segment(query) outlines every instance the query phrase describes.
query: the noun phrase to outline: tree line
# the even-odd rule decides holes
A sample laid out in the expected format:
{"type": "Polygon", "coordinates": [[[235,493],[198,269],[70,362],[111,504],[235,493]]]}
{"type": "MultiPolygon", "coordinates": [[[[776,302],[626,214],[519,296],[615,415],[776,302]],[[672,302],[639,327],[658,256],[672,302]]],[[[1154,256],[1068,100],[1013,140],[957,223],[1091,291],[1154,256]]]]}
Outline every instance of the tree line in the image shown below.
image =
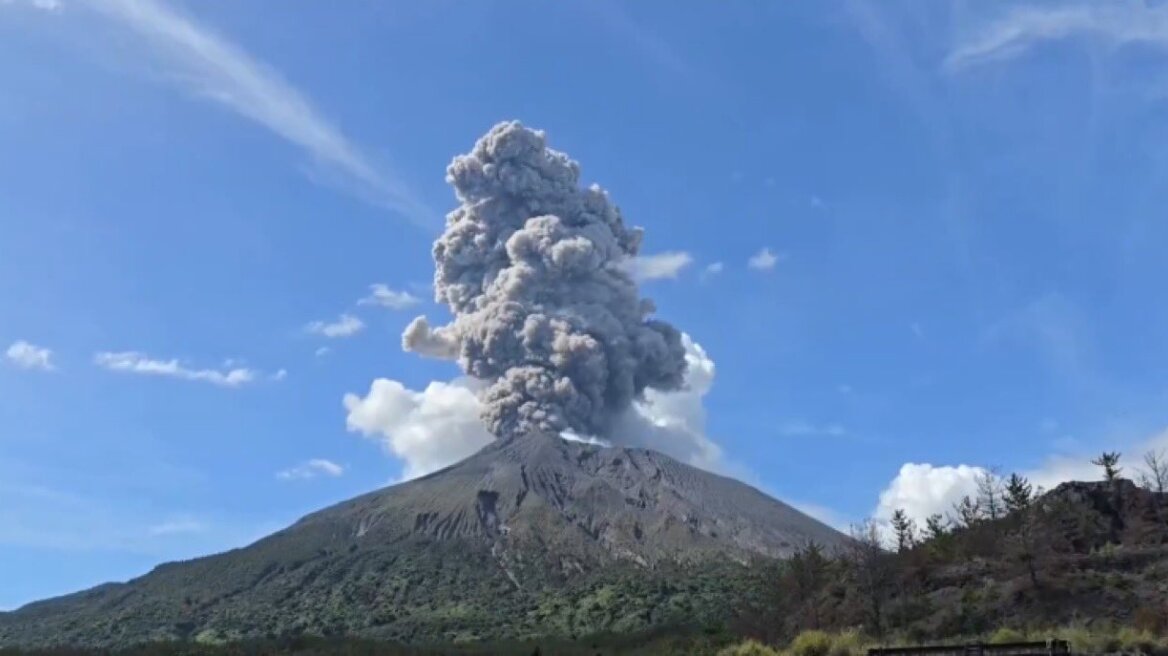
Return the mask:
{"type": "MultiPolygon", "coordinates": [[[[989,628],[991,604],[978,605],[977,594],[961,590],[966,571],[990,572],[997,579],[1017,581],[1015,594],[1041,597],[1048,588],[1062,585],[1066,573],[1055,565],[1070,555],[1091,553],[1119,542],[1122,525],[1096,513],[1088,513],[1069,500],[1050,495],[1017,472],[1003,477],[996,468],[982,469],[976,479],[976,493],[962,497],[948,512],[929,515],[920,526],[904,509],[896,509],[887,521],[868,519],[851,527],[851,539],[841,551],[831,552],[813,541],[803,545],[779,569],[776,596],[781,619],[770,627],[774,632],[789,635],[805,630],[863,626],[865,633],[878,639],[890,631],[912,626],[929,614],[925,594],[949,585],[959,590],[961,605],[950,624],[935,630],[946,635],[965,635],[989,628]]],[[[1161,450],[1145,453],[1135,483],[1150,494],[1156,523],[1167,528],[1168,457],[1161,450]]],[[[1111,508],[1122,514],[1124,506],[1120,452],[1105,452],[1090,462],[1100,467],[1111,508]]]]}

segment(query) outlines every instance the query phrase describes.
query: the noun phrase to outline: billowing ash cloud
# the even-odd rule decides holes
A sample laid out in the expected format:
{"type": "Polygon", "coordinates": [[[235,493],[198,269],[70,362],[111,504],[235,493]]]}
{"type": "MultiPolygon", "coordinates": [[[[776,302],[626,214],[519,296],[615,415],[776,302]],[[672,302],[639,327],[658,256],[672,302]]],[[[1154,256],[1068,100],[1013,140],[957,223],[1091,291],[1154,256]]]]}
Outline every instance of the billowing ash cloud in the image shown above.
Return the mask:
{"type": "Polygon", "coordinates": [[[403,334],[403,348],[428,356],[456,360],[467,375],[488,383],[481,396],[483,421],[495,436],[507,438],[535,430],[606,436],[615,422],[646,389],[679,389],[687,366],[679,331],[667,323],[650,318],[655,306],[640,296],[627,262],[637,254],[642,236],[641,229],[626,227],[616,206],[599,186],[579,187],[579,164],[546,146],[544,134],[514,122],[497,124],[477,142],[472,152],[455,158],[446,173],[461,205],[448,215],[446,229],[434,246],[436,299],[447,304],[455,317],[451,324],[433,329],[423,316],[414,320],[403,334]]]}

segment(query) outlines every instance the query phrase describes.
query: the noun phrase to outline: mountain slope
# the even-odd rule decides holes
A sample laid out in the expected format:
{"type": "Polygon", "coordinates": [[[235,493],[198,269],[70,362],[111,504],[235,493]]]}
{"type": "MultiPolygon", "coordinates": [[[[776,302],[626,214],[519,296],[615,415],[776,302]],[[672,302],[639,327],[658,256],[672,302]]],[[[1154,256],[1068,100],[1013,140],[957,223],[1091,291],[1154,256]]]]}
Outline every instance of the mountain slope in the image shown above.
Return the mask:
{"type": "Polygon", "coordinates": [[[162,565],[140,578],[34,604],[0,616],[0,644],[121,644],[171,638],[227,639],[301,633],[354,634],[414,641],[582,634],[606,630],[634,630],[686,619],[714,621],[762,593],[765,583],[751,566],[752,558],[785,556],[810,539],[832,548],[846,540],[841,534],[742,483],[685,465],[658,453],[639,449],[598,447],[540,434],[490,445],[467,460],[425,477],[365,495],[306,516],[290,527],[242,549],[189,561],[162,565]]]}

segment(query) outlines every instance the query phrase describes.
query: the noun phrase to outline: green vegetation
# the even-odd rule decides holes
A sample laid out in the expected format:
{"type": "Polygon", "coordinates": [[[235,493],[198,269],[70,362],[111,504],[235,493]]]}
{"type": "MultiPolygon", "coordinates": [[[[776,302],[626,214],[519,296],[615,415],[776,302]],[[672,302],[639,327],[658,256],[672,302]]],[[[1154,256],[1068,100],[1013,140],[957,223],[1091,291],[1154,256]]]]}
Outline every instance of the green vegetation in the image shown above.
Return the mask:
{"type": "Polygon", "coordinates": [[[735,638],[721,629],[713,628],[695,632],[685,627],[671,627],[650,632],[620,635],[608,634],[576,639],[537,639],[522,641],[496,641],[456,645],[452,644],[409,646],[391,642],[349,638],[328,638],[310,637],[282,640],[252,640],[220,645],[185,642],[163,642],[138,645],[117,650],[67,648],[36,650],[0,649],[0,656],[542,656],[650,656],[660,654],[690,654],[694,656],[715,656],[727,649],[736,650],[728,653],[747,655],[776,653],[760,645],[764,651],[751,651],[752,647],[728,646],[735,638]]]}
{"type": "MultiPolygon", "coordinates": [[[[1090,627],[1082,623],[1043,630],[1026,631],[1005,627],[984,635],[950,636],[945,642],[956,644],[980,642],[999,643],[1030,641],[1044,641],[1052,638],[1068,640],[1074,653],[1087,654],[1119,653],[1158,656],[1168,654],[1168,636],[1157,636],[1148,631],[1107,623],[1099,623],[1090,627]]],[[[866,640],[853,631],[830,633],[811,629],[799,634],[785,646],[773,646],[754,640],[737,643],[719,652],[719,656],[757,655],[764,656],[819,656],[826,653],[836,656],[864,656],[869,647],[877,645],[876,641],[866,640]]],[[[907,636],[896,636],[883,644],[911,645],[920,643],[907,636]]]]}
{"type": "MultiPolygon", "coordinates": [[[[1162,520],[1164,499],[1154,487],[1142,489],[1121,477],[1094,483],[1068,483],[1047,494],[1035,493],[1028,481],[1017,475],[1003,479],[989,473],[980,479],[978,496],[961,500],[950,517],[932,517],[920,531],[904,513],[896,513],[885,535],[871,522],[856,529],[853,543],[841,553],[828,555],[816,545],[807,545],[781,566],[770,611],[775,622],[756,617],[750,634],[769,644],[782,644],[798,635],[788,650],[796,656],[823,656],[823,634],[802,632],[858,630],[878,643],[920,643],[971,637],[1002,642],[1060,627],[1070,641],[1097,650],[1101,645],[1086,638],[1084,620],[1090,619],[1090,636],[1108,635],[1109,643],[1152,645],[1168,632],[1168,597],[1161,583],[1168,579],[1168,525],[1162,520]],[[1128,627],[1121,639],[1118,627],[1128,627]]],[[[1105,478],[1118,472],[1117,454],[1099,458],[1105,478]]],[[[853,646],[861,640],[852,633],[853,646]]]]}
{"type": "Polygon", "coordinates": [[[801,633],[792,641],[788,649],[791,656],[828,656],[833,650],[833,641],[831,636],[821,630],[809,630],[801,633]]]}
{"type": "Polygon", "coordinates": [[[718,656],[779,656],[779,652],[772,648],[762,643],[755,640],[749,640],[725,648],[718,652],[718,656]]]}
{"type": "Polygon", "coordinates": [[[994,644],[1000,644],[1026,641],[1027,637],[1025,633],[1008,627],[1002,627],[993,632],[988,638],[988,642],[994,644]]]}
{"type": "Polygon", "coordinates": [[[680,625],[693,628],[722,625],[732,617],[731,608],[761,608],[776,573],[773,564],[761,563],[753,567],[730,563],[675,564],[649,571],[630,565],[598,568],[569,580],[535,582],[552,568],[538,561],[513,570],[531,589],[516,589],[501,574],[497,564],[480,562],[471,555],[456,553],[457,544],[434,543],[402,550],[387,563],[371,554],[353,553],[354,562],[339,562],[323,557],[306,563],[273,588],[280,595],[248,598],[251,576],[232,582],[214,578],[153,579],[162,593],[127,595],[119,586],[98,592],[98,603],[80,605],[71,616],[50,612],[38,617],[36,607],[22,611],[19,624],[15,614],[0,614],[0,645],[9,644],[19,635],[48,636],[58,644],[130,646],[135,635],[150,635],[154,641],[176,641],[205,650],[188,653],[234,653],[212,651],[218,645],[294,636],[322,639],[354,635],[391,644],[471,644],[518,638],[526,644],[539,636],[556,636],[573,643],[585,636],[640,634],[655,628],[680,625]],[[184,607],[177,612],[167,605],[170,598],[179,599],[184,607]],[[189,619],[175,621],[172,617],[181,613],[189,619]],[[365,605],[355,607],[352,600],[363,600],[365,605]]]}
{"type": "Polygon", "coordinates": [[[871,522],[858,528],[845,548],[835,552],[807,543],[786,561],[763,560],[747,563],[700,559],[642,567],[630,563],[583,567],[565,551],[531,543],[513,551],[524,558],[501,563],[456,541],[403,541],[392,551],[318,548],[312,553],[287,550],[302,543],[280,543],[280,554],[265,553],[267,545],[235,554],[228,568],[209,559],[160,568],[140,586],[114,584],[0,616],[0,646],[24,636],[50,636],[54,643],[115,646],[122,651],[0,651],[0,655],[78,656],[88,654],[223,656],[313,654],[704,654],[713,655],[862,656],[870,646],[948,642],[1044,640],[1053,637],[1068,640],[1076,652],[1168,655],[1168,527],[1163,518],[1166,498],[1154,487],[1142,489],[1122,478],[1094,483],[1067,483],[1044,495],[1019,476],[1002,479],[986,475],[977,498],[965,498],[950,517],[930,517],[922,529],[901,512],[886,536],[871,522]]]}

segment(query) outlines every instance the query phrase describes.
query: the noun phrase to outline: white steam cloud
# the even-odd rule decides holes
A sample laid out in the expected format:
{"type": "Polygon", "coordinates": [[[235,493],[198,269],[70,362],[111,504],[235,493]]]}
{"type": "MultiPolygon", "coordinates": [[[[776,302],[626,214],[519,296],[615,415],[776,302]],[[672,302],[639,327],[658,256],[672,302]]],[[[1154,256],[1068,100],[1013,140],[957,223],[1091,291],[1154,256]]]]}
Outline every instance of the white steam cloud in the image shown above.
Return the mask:
{"type": "MultiPolygon", "coordinates": [[[[397,381],[382,378],[374,381],[366,395],[347,394],[344,399],[348,429],[381,442],[387,452],[403,461],[403,478],[408,479],[427,474],[471,455],[494,439],[480,420],[482,405],[477,393],[483,385],[467,378],[429,384],[423,391],[413,391],[397,381]]],[[[687,463],[711,470],[724,469],[720,448],[706,436],[703,398],[712,386],[715,373],[714,362],[699,345],[683,334],[682,339],[688,365],[682,389],[675,391],[647,390],[642,400],[634,401],[630,409],[615,422],[614,438],[622,443],[656,449],[687,463]]],[[[595,443],[596,438],[564,432],[563,437],[595,443]]]]}
{"type": "Polygon", "coordinates": [[[449,383],[433,382],[420,392],[408,389],[398,381],[380,378],[373,381],[369,391],[364,397],[353,394],[345,395],[343,402],[348,414],[346,422],[349,430],[380,439],[386,451],[404,462],[403,478],[410,479],[436,470],[473,454],[493,439],[479,419],[480,403],[470,380],[460,379],[449,383]]]}

